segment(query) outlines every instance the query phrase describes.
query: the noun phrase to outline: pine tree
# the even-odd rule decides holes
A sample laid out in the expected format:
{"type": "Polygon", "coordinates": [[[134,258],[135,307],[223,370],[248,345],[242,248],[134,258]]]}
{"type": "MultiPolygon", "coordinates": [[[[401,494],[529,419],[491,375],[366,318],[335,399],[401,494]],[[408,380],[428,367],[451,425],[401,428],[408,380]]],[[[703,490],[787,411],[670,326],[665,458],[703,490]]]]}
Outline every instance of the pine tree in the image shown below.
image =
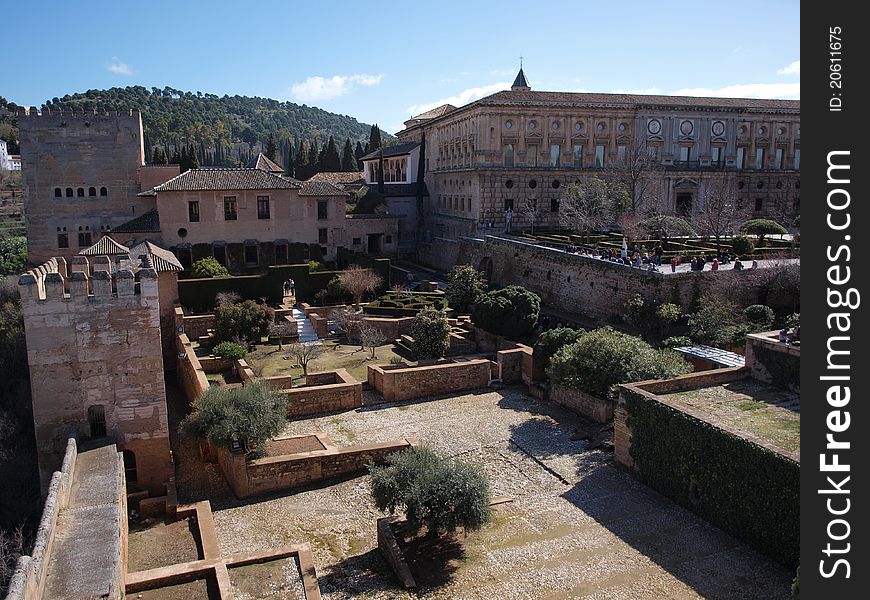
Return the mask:
{"type": "Polygon", "coordinates": [[[368,152],[372,152],[381,148],[382,144],[381,135],[380,130],[377,124],[373,124],[371,130],[370,135],[368,152]]]}
{"type": "Polygon", "coordinates": [[[270,133],[267,141],[266,148],[264,153],[266,157],[273,161],[276,159],[277,154],[277,150],[276,141],[273,133],[270,133]]]}
{"type": "Polygon", "coordinates": [[[341,163],[341,171],[350,172],[358,171],[358,167],[351,143],[350,139],[347,138],[342,152],[341,163]]]}
{"type": "Polygon", "coordinates": [[[324,149],[323,156],[321,163],[321,171],[326,172],[336,172],[342,170],[342,160],[337,149],[333,136],[330,136],[324,149]]]}

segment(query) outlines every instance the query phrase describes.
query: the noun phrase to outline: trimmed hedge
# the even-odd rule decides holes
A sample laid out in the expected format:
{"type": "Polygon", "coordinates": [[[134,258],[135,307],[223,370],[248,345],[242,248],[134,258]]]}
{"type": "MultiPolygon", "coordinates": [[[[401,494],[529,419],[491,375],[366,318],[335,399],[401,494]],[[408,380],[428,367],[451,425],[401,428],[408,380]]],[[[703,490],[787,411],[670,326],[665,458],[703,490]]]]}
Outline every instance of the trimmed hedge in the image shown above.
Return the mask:
{"type": "Polygon", "coordinates": [[[800,463],[624,387],[622,391],[632,436],[630,452],[641,481],[724,530],[745,540],[760,550],[792,568],[798,564],[800,524],[800,463]]]}

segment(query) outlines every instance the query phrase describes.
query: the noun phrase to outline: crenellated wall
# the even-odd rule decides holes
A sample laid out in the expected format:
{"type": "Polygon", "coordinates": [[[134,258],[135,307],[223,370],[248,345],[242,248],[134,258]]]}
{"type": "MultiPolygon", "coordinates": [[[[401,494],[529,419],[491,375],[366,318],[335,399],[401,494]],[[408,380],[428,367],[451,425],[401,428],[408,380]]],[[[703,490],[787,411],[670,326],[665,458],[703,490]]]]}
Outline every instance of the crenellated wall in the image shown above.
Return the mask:
{"type": "Polygon", "coordinates": [[[89,263],[86,257],[76,257],[70,266],[61,258],[51,260],[20,276],[19,281],[30,371],[34,423],[43,487],[47,486],[51,474],[60,464],[68,431],[72,427],[80,438],[105,435],[115,439],[120,449],[134,452],[139,485],[161,496],[172,470],[169,441],[161,339],[161,324],[157,273],[152,269],[122,270],[110,274],[108,257],[97,257],[89,263]]]}

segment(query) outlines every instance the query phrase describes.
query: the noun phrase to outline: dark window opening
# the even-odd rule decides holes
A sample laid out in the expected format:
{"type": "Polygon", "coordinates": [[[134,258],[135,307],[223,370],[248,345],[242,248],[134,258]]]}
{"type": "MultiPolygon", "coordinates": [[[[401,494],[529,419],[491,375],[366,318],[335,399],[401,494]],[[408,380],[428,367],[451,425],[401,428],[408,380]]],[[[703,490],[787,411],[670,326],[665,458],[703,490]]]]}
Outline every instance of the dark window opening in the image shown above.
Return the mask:
{"type": "Polygon", "coordinates": [[[237,220],[237,213],[236,196],[230,196],[228,197],[224,197],[224,208],[225,220],[237,220]]]}
{"type": "Polygon", "coordinates": [[[509,210],[513,210],[513,199],[511,198],[505,198],[504,201],[504,209],[505,211],[509,210]]]}
{"type": "Polygon", "coordinates": [[[537,187],[537,181],[533,179],[529,181],[528,186],[529,188],[534,189],[537,187]]]}
{"type": "Polygon", "coordinates": [[[97,195],[95,187],[89,187],[88,192],[88,196],[90,197],[94,197],[97,195]]]}
{"type": "Polygon", "coordinates": [[[180,248],[176,250],[176,255],[180,263],[184,269],[190,269],[192,265],[192,252],[191,248],[180,248]]]}
{"type": "Polygon", "coordinates": [[[57,236],[58,244],[58,248],[69,248],[69,242],[67,233],[58,233],[57,236]]]}
{"type": "Polygon", "coordinates": [[[100,196],[107,196],[107,188],[105,187],[101,187],[100,190],[100,196]]]}
{"type": "Polygon", "coordinates": [[[560,199],[556,198],[550,200],[550,211],[553,212],[558,212],[559,210],[560,199]]]}
{"type": "Polygon", "coordinates": [[[78,188],[77,189],[77,196],[79,197],[83,197],[85,196],[85,192],[84,188],[80,188],[82,187],[78,188]]]}
{"type": "Polygon", "coordinates": [[[90,231],[80,231],[78,234],[78,244],[80,248],[86,248],[92,245],[92,236],[90,231]]]}
{"type": "Polygon", "coordinates": [[[270,211],[269,196],[258,196],[257,199],[258,215],[258,219],[270,219],[270,211]]]}
{"type": "Polygon", "coordinates": [[[188,201],[188,210],[189,222],[199,222],[200,220],[199,201],[188,201]]]}
{"type": "Polygon", "coordinates": [[[324,228],[320,228],[318,231],[318,244],[328,244],[328,229],[324,228]]]}
{"type": "Polygon", "coordinates": [[[288,244],[279,244],[275,246],[275,256],[276,264],[288,264],[288,244]]]}
{"type": "Polygon", "coordinates": [[[73,197],[74,195],[73,189],[69,187],[67,189],[66,187],[65,193],[66,197],[73,197]]]}
{"type": "Polygon", "coordinates": [[[328,218],[328,208],[327,210],[328,205],[327,201],[318,201],[317,206],[317,216],[318,220],[324,220],[328,218]]]}
{"type": "Polygon", "coordinates": [[[107,435],[105,415],[105,411],[103,405],[93,405],[88,408],[87,414],[90,431],[90,438],[96,438],[104,437],[107,435]]]}
{"type": "Polygon", "coordinates": [[[352,245],[361,245],[362,241],[363,240],[359,237],[357,237],[352,239],[352,245]]]}
{"type": "Polygon", "coordinates": [[[62,197],[62,192],[61,188],[55,188],[54,191],[54,197],[62,197]]]}
{"type": "Polygon", "coordinates": [[[226,246],[213,246],[213,256],[221,265],[226,266],[226,246]]]}
{"type": "Polygon", "coordinates": [[[690,216],[692,211],[693,199],[691,194],[678,194],[676,198],[676,215],[684,218],[690,216]]]}
{"type": "Polygon", "coordinates": [[[123,450],[122,452],[125,471],[125,476],[127,483],[136,483],[138,479],[135,454],[129,450],[123,450]]]}
{"type": "Polygon", "coordinates": [[[761,212],[763,208],[763,199],[758,197],[755,201],[755,206],[754,208],[755,212],[761,212]]]}
{"type": "Polygon", "coordinates": [[[245,246],[245,262],[247,266],[256,266],[259,261],[258,250],[258,246],[249,244],[245,246]]]}

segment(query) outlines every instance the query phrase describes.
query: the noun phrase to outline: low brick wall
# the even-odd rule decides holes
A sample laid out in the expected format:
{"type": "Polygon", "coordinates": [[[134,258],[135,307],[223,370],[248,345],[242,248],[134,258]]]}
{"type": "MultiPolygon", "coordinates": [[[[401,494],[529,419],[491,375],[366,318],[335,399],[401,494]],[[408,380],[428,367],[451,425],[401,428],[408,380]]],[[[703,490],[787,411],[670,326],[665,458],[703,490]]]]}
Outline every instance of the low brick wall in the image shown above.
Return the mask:
{"type": "Polygon", "coordinates": [[[212,355],[205,357],[199,357],[198,359],[203,371],[207,374],[216,374],[225,372],[231,370],[234,364],[234,359],[219,357],[212,355]]]}
{"type": "Polygon", "coordinates": [[[176,379],[183,391],[188,402],[192,403],[202,395],[209,388],[209,383],[205,373],[188,337],[185,333],[179,333],[176,338],[176,343],[179,356],[177,363],[176,379]],[[180,354],[184,354],[183,359],[180,354]]]}
{"type": "Polygon", "coordinates": [[[531,382],[531,373],[533,349],[529,347],[518,343],[516,348],[500,350],[496,353],[500,376],[501,381],[504,383],[531,382]]]}
{"type": "Polygon", "coordinates": [[[549,398],[577,414],[601,423],[606,423],[614,418],[615,401],[596,397],[579,390],[565,387],[560,385],[553,385],[550,390],[549,398]]]}
{"type": "Polygon", "coordinates": [[[43,511],[33,544],[31,555],[23,555],[19,557],[5,597],[6,600],[40,600],[43,596],[47,571],[47,562],[50,557],[55,534],[55,528],[60,511],[66,507],[69,500],[78,451],[76,440],[69,437],[61,469],[53,473],[43,507],[43,511]]]}
{"type": "Polygon", "coordinates": [[[307,316],[312,324],[312,325],[317,336],[321,339],[327,337],[329,333],[328,326],[328,321],[327,317],[321,316],[313,313],[307,316]]]}
{"type": "Polygon", "coordinates": [[[392,369],[381,366],[368,366],[368,382],[388,401],[401,401],[487,387],[490,380],[490,360],[482,358],[456,362],[450,361],[424,366],[392,369]]]}
{"type": "Polygon", "coordinates": [[[322,306],[313,306],[304,302],[299,304],[306,316],[317,315],[321,317],[328,318],[334,310],[344,308],[348,305],[342,304],[338,304],[322,306]]]}
{"type": "Polygon", "coordinates": [[[217,449],[219,465],[237,498],[245,498],[261,494],[291,489],[334,478],[364,471],[368,463],[383,463],[389,455],[416,445],[416,441],[404,439],[375,444],[368,444],[342,448],[331,448],[309,452],[250,460],[240,453],[232,453],[226,448],[217,449]]]}
{"type": "Polygon", "coordinates": [[[377,537],[378,547],[384,557],[398,578],[403,587],[407,589],[411,589],[416,588],[416,583],[406,561],[405,561],[400,547],[392,529],[392,525],[403,520],[397,516],[391,516],[377,519],[377,537]]]}
{"type": "Polygon", "coordinates": [[[215,318],[214,314],[207,314],[203,315],[183,315],[183,321],[184,333],[191,339],[197,339],[208,334],[208,329],[213,329],[215,324],[215,318]]]}
{"type": "Polygon", "coordinates": [[[362,407],[362,383],[358,381],[344,369],[334,371],[309,374],[306,378],[306,386],[284,389],[280,392],[287,398],[287,412],[288,418],[294,418],[316,414],[349,410],[362,407]]]}

